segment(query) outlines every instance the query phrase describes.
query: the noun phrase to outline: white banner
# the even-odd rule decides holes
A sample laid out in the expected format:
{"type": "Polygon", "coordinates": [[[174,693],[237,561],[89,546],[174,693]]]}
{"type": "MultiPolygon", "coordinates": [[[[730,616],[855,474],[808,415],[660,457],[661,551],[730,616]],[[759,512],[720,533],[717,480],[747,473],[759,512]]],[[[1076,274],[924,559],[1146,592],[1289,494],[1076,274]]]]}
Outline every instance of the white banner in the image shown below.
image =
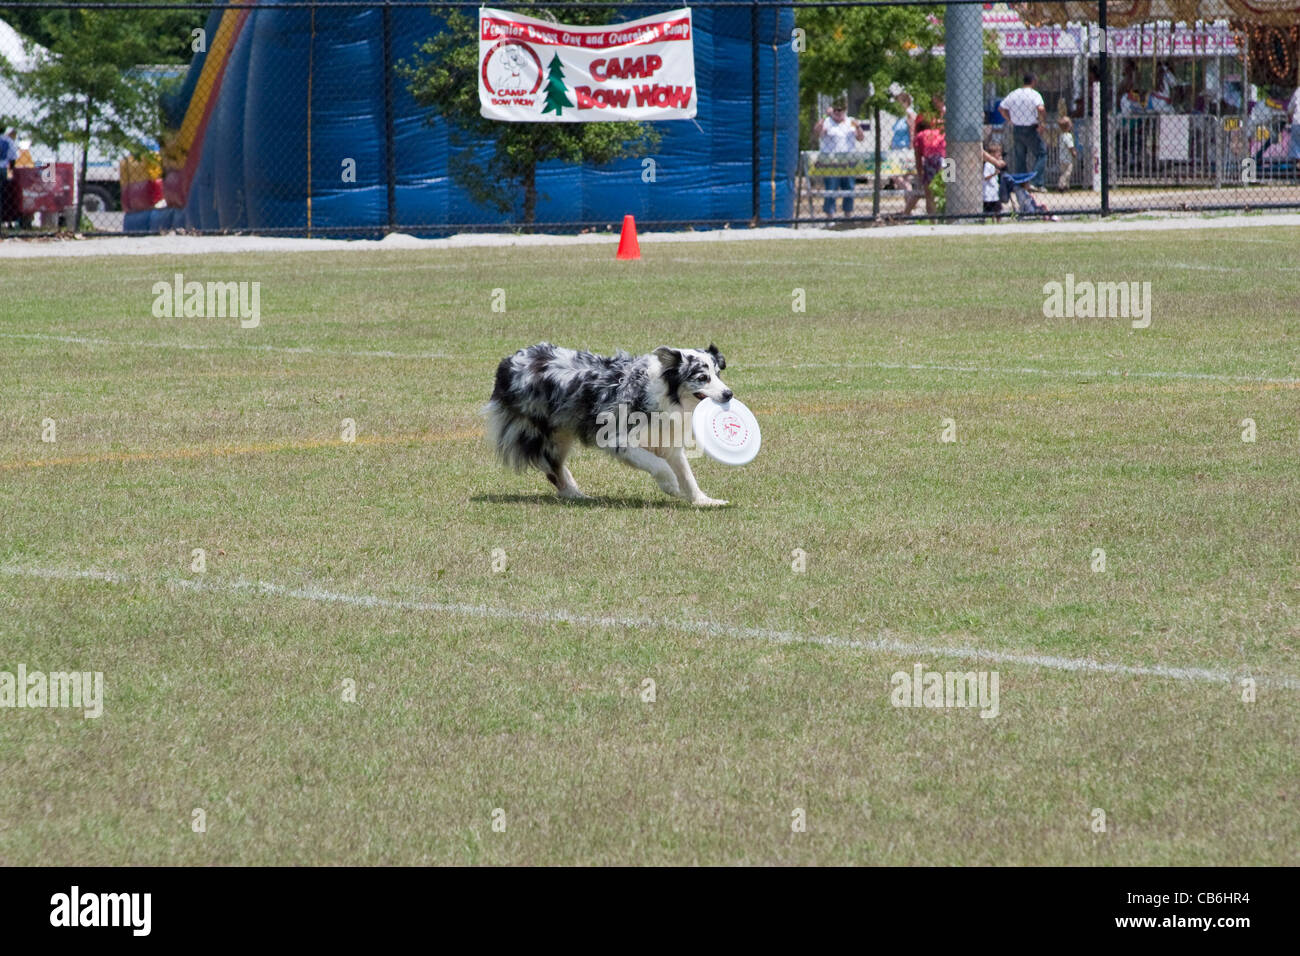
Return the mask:
{"type": "MultiPolygon", "coordinates": [[[[1235,35],[1227,24],[1173,30],[1167,27],[1132,27],[1109,30],[1109,53],[1114,56],[1236,56],[1241,56],[1241,51],[1235,35]]],[[[1099,52],[1099,38],[1094,30],[1091,45],[1091,53],[1099,52]]]]}
{"type": "Polygon", "coordinates": [[[691,12],[688,8],[618,24],[583,26],[562,25],[496,9],[479,8],[479,97],[484,118],[515,122],[570,122],[689,119],[696,116],[697,94],[695,86],[691,12]]]}

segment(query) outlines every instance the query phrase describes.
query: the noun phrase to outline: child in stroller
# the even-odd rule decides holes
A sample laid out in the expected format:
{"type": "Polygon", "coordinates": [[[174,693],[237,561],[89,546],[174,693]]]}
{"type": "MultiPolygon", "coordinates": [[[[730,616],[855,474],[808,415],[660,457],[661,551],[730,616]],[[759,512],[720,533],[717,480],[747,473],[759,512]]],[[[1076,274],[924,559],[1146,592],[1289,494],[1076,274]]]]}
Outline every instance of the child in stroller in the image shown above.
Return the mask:
{"type": "Polygon", "coordinates": [[[1059,221],[1059,217],[1052,215],[1046,205],[1032,194],[1026,187],[1036,174],[1033,170],[1022,173],[1013,173],[1004,171],[1001,175],[1001,188],[1003,201],[1014,200],[1015,208],[1020,216],[1044,216],[1050,221],[1059,221]]]}

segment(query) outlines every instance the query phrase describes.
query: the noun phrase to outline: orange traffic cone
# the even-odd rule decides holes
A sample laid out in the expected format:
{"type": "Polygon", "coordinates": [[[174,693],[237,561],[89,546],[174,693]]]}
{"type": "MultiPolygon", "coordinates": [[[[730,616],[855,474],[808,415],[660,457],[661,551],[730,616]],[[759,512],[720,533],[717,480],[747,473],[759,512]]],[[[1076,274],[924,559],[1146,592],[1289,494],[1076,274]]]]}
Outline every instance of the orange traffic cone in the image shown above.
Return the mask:
{"type": "Polygon", "coordinates": [[[624,218],[616,259],[621,260],[636,260],[640,259],[640,254],[635,222],[633,215],[627,214],[624,218]]]}

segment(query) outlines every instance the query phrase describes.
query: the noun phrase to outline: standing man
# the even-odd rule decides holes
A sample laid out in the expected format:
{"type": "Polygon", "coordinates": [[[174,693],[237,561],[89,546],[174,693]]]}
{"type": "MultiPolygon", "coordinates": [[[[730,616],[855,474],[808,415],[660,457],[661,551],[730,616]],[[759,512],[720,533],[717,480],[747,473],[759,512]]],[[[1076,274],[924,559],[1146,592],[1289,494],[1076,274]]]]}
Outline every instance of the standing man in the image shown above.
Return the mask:
{"type": "Polygon", "coordinates": [[[1013,126],[1013,172],[1024,173],[1029,171],[1028,157],[1032,155],[1032,166],[1036,176],[1029,182],[1041,188],[1046,160],[1046,150],[1043,138],[1046,128],[1046,111],[1042,96],[1034,87],[1037,79],[1033,73],[1026,73],[1023,77],[1023,85],[1003,99],[999,107],[999,113],[1013,126]]]}
{"type": "MultiPolygon", "coordinates": [[[[848,167],[856,164],[859,143],[865,141],[865,132],[860,122],[848,116],[846,101],[841,98],[833,101],[827,116],[819,120],[814,126],[813,134],[819,141],[818,165],[841,165],[848,167]]],[[[826,178],[826,188],[828,192],[824,200],[824,211],[827,217],[833,217],[836,193],[843,195],[843,209],[846,216],[851,215],[853,208],[854,176],[831,176],[826,178]]]]}

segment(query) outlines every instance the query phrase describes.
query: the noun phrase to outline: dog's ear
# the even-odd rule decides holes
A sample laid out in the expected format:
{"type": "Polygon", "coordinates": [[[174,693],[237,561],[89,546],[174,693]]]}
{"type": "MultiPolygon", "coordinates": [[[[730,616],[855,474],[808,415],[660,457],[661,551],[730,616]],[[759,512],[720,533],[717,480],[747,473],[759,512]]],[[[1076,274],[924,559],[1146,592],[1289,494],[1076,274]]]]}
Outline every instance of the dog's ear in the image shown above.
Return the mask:
{"type": "Polygon", "coordinates": [[[662,346],[654,350],[654,354],[664,368],[671,368],[676,366],[681,362],[682,356],[681,351],[666,346],[662,346]]]}
{"type": "Polygon", "coordinates": [[[726,368],[726,363],[725,359],[720,352],[715,344],[710,343],[706,351],[713,356],[719,372],[726,368]]]}

